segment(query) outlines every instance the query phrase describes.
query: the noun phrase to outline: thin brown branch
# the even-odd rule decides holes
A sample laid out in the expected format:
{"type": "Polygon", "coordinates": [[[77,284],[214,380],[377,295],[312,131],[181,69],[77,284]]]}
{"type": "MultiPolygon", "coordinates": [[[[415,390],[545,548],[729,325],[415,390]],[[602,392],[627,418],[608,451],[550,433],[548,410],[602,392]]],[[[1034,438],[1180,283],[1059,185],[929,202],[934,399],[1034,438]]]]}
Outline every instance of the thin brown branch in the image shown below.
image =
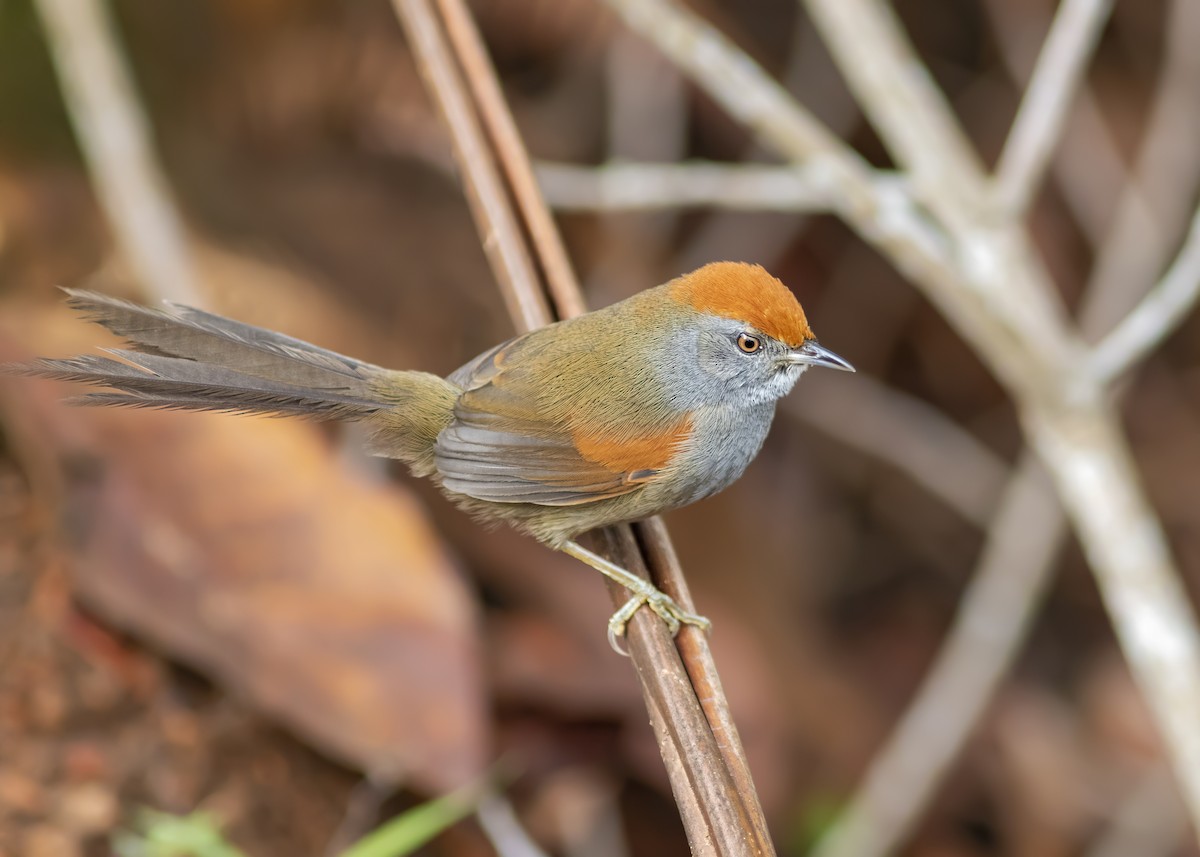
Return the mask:
{"type": "MultiPolygon", "coordinates": [[[[680,630],[680,650],[657,617],[644,610],[635,614],[629,639],[631,657],[640,679],[644,697],[693,853],[719,855],[774,855],[766,829],[755,824],[737,780],[727,764],[720,745],[700,701],[712,688],[695,687],[681,660],[681,650],[688,641],[704,634],[694,629],[680,630]]],[[[595,535],[605,554],[619,558],[625,568],[647,578],[647,563],[629,525],[601,530],[595,535]]],[[[687,610],[693,606],[681,576],[672,575],[670,579],[656,581],[671,597],[682,596],[678,602],[687,610]]],[[[625,603],[629,595],[619,584],[608,582],[614,605],[625,603]]],[[[750,782],[750,796],[757,807],[757,797],[750,782]]],[[[742,750],[738,739],[734,749],[742,750]]]]}
{"type": "MultiPolygon", "coordinates": [[[[525,152],[471,19],[459,0],[437,0],[447,20],[441,22],[430,0],[394,0],[394,7],[409,36],[418,64],[449,128],[466,189],[490,261],[517,324],[525,329],[554,320],[530,258],[537,258],[548,277],[556,265],[546,263],[545,250],[559,240],[536,186],[519,188],[533,181],[525,152]],[[517,199],[530,234],[543,233],[531,254],[511,200],[517,199]],[[499,148],[510,184],[506,189],[491,153],[499,148]],[[462,73],[473,79],[468,87],[462,73]],[[474,111],[486,117],[481,124],[474,111]]],[[[629,629],[630,649],[693,854],[757,857],[774,853],[759,804],[704,636],[685,629],[678,650],[662,622],[647,611],[638,611],[629,629]],[[689,673],[700,677],[700,688],[694,687],[689,673]],[[680,657],[681,648],[689,662],[686,669],[680,657]]],[[[659,523],[641,525],[657,535],[652,554],[657,584],[690,609],[685,580],[659,523]]],[[[646,561],[629,527],[617,527],[595,534],[613,558],[634,573],[646,575],[646,561]]],[[[568,265],[560,267],[554,295],[559,318],[583,309],[583,303],[568,265]]],[[[616,604],[624,603],[628,594],[618,587],[611,590],[616,604]]]]}
{"type": "Polygon", "coordinates": [[[492,139],[498,157],[532,240],[534,258],[542,265],[550,294],[561,317],[568,317],[586,312],[586,305],[563,243],[534,176],[530,161],[500,87],[495,72],[478,31],[465,6],[458,0],[439,0],[439,7],[445,20],[448,34],[472,91],[481,117],[492,139]]]}
{"type": "Polygon", "coordinates": [[[463,175],[463,186],[481,236],[484,251],[506,302],[511,318],[519,330],[530,330],[548,323],[552,318],[550,307],[541,288],[516,214],[513,210],[489,143],[473,107],[471,97],[453,58],[440,22],[426,0],[394,0],[394,7],[404,26],[428,89],[434,95],[453,142],[457,162],[463,175]]]}
{"type": "MultiPolygon", "coordinates": [[[[740,804],[740,812],[746,821],[746,837],[754,853],[775,854],[767,831],[765,818],[753,781],[746,756],[705,634],[691,626],[681,630],[677,640],[678,648],[694,692],[700,703],[715,740],[718,751],[728,771],[740,804]]],[[[693,602],[667,530],[660,518],[655,517],[633,525],[641,547],[648,559],[653,578],[660,583],[662,588],[687,610],[694,610],[693,602]]]]}

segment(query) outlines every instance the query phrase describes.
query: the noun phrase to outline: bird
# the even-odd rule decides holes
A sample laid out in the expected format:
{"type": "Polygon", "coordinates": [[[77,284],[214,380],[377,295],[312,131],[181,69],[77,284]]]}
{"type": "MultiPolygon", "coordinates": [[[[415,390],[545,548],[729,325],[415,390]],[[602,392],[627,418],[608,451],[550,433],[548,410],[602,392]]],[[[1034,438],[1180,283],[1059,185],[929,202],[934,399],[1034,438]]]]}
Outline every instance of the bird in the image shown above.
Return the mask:
{"type": "Polygon", "coordinates": [[[644,604],[661,618],[674,636],[685,623],[709,631],[710,621],[683,608],[653,585],[577,542],[589,530],[649,517],[709,497],[738,479],[763,446],[778,402],[810,366],[854,372],[851,363],[819,344],[793,291],[761,266],[740,262],[714,262],[604,308],[523,333],[484,352],[444,378],[426,372],[385,369],[276,332],[180,304],[151,308],[89,291],[67,289],[69,306],[130,343],[127,349],[102,349],[103,354],[29,361],[18,372],[108,388],[69,399],[72,404],[275,414],[357,422],[366,426],[368,451],[404,462],[415,476],[429,477],[459,506],[485,522],[503,521],[614,579],[631,593],[607,624],[609,642],[618,653],[630,619],[644,604]]]}

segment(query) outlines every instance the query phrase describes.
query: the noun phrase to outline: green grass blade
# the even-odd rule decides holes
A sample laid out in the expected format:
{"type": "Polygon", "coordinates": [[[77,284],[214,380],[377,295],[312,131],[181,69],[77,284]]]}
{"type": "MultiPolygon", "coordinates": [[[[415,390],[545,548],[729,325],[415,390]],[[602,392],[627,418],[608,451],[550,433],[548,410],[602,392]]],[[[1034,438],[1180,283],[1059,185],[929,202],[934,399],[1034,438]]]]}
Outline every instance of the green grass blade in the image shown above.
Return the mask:
{"type": "Polygon", "coordinates": [[[473,784],[450,794],[419,805],[388,821],[341,853],[340,857],[405,857],[473,812],[488,787],[483,784],[473,784]]]}

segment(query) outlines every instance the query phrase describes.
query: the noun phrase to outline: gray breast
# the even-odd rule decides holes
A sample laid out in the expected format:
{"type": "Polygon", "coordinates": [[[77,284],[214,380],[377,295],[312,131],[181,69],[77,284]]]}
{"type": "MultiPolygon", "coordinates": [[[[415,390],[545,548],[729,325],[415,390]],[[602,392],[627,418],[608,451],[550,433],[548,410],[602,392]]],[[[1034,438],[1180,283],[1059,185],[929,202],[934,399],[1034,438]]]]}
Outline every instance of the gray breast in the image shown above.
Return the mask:
{"type": "Polygon", "coordinates": [[[674,476],[672,505],[681,506],[714,494],[738,479],[760,450],[773,420],[776,405],[772,402],[750,408],[712,407],[702,409],[696,414],[694,434],[686,452],[670,465],[674,476]]]}

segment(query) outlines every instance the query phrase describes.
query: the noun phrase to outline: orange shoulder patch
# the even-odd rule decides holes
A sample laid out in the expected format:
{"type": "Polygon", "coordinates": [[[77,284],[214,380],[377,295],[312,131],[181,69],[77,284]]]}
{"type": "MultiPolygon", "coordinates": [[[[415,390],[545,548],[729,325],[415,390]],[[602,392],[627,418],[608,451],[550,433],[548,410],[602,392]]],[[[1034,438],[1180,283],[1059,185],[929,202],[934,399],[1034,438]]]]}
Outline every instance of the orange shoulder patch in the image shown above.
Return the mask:
{"type": "Polygon", "coordinates": [[[747,322],[762,332],[793,347],[798,347],[813,336],[800,304],[790,290],[759,265],[731,262],[714,262],[676,279],[671,287],[671,296],[699,311],[747,322]]]}
{"type": "Polygon", "coordinates": [[[576,448],[582,457],[598,464],[615,473],[629,473],[634,474],[660,470],[668,465],[692,432],[692,421],[690,416],[686,416],[666,429],[652,434],[633,436],[593,435],[579,429],[572,431],[572,439],[576,448]]]}

